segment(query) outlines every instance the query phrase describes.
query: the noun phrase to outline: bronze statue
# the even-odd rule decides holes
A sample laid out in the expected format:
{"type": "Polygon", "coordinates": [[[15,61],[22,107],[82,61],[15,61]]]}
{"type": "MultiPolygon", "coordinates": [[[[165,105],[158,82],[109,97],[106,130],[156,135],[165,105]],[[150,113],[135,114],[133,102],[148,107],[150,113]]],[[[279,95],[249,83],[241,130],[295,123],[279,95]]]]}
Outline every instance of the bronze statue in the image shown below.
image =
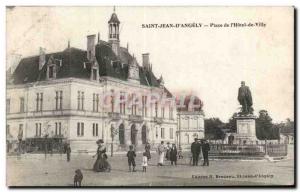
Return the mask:
{"type": "Polygon", "coordinates": [[[252,101],[252,97],[251,92],[248,86],[245,86],[245,82],[243,80],[241,83],[241,86],[238,91],[238,100],[240,104],[242,107],[241,114],[253,114],[253,110],[252,105],[253,105],[252,101]]]}

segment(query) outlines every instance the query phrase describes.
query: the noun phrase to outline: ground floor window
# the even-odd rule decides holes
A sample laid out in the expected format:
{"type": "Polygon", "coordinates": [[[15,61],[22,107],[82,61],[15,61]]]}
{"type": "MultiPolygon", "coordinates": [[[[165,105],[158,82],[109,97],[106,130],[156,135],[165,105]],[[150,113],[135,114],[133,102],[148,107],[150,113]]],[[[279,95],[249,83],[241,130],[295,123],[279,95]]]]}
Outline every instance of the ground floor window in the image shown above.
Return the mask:
{"type": "Polygon", "coordinates": [[[165,137],[165,129],[163,128],[161,128],[161,138],[164,139],[165,137]]]}
{"type": "Polygon", "coordinates": [[[77,136],[84,136],[84,123],[82,122],[78,122],[77,125],[77,136]]]}
{"type": "Polygon", "coordinates": [[[35,124],[36,126],[36,134],[34,134],[38,137],[42,136],[41,135],[41,123],[37,123],[35,124]]]}
{"type": "Polygon", "coordinates": [[[98,123],[93,123],[93,136],[98,136],[98,123]]]}
{"type": "Polygon", "coordinates": [[[170,128],[170,139],[173,139],[174,135],[173,137],[173,128],[170,128]]]}

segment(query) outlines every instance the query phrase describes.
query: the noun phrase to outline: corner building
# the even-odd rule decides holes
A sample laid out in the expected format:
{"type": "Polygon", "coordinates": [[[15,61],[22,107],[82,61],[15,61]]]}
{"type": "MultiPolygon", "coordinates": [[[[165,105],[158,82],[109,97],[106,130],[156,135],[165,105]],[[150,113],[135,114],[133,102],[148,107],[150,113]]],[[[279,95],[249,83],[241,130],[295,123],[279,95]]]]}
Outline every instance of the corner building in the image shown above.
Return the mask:
{"type": "Polygon", "coordinates": [[[14,72],[7,81],[7,96],[6,100],[7,122],[7,135],[10,140],[15,142],[19,139],[37,150],[42,149],[46,137],[54,145],[64,141],[69,142],[73,152],[90,152],[96,150],[96,140],[103,139],[109,151],[112,142],[114,151],[123,151],[128,149],[128,145],[135,145],[138,150],[143,150],[145,142],[149,142],[153,147],[162,141],[175,143],[176,131],[176,105],[173,101],[173,96],[166,88],[162,77],[158,78],[153,74],[148,53],[142,55],[143,60],[142,65],[138,64],[136,58],[128,52],[128,48],[121,47],[119,29],[120,21],[114,12],[108,22],[109,33],[108,42],[101,40],[94,35],[87,36],[87,51],[68,46],[64,51],[53,53],[46,53],[45,49],[41,48],[39,55],[21,59],[14,72]],[[159,98],[164,98],[162,103],[159,98]]]}

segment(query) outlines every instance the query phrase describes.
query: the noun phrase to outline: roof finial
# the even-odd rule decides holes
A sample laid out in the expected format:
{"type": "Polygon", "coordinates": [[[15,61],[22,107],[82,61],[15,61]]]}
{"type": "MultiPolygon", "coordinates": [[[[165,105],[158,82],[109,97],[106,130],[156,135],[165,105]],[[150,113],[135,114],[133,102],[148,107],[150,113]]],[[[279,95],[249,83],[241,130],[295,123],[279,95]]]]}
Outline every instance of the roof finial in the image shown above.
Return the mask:
{"type": "Polygon", "coordinates": [[[68,39],[68,48],[70,48],[70,39],[68,39]]]}
{"type": "Polygon", "coordinates": [[[113,12],[115,13],[115,5],[113,8],[113,12]]]}
{"type": "Polygon", "coordinates": [[[127,52],[129,49],[129,43],[127,41],[127,52]]]}
{"type": "Polygon", "coordinates": [[[98,32],[98,45],[100,42],[100,32],[98,32]]]}

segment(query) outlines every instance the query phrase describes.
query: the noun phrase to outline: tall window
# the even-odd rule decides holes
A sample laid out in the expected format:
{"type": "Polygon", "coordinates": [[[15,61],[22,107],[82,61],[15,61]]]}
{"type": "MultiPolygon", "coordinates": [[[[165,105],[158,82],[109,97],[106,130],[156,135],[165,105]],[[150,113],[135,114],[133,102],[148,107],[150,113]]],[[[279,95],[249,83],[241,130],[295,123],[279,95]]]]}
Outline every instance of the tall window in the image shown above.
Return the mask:
{"type": "Polygon", "coordinates": [[[81,109],[84,110],[84,92],[81,92],[81,109]]]}
{"type": "Polygon", "coordinates": [[[169,115],[169,119],[173,119],[173,107],[170,106],[169,115]]]}
{"type": "Polygon", "coordinates": [[[78,122],[77,125],[77,136],[84,136],[84,123],[82,122],[78,122]]]}
{"type": "Polygon", "coordinates": [[[111,112],[114,112],[114,104],[115,100],[114,102],[114,96],[111,96],[111,112]]]}
{"type": "Polygon", "coordinates": [[[147,96],[142,96],[142,114],[143,116],[147,116],[147,96]]]}
{"type": "Polygon", "coordinates": [[[24,111],[24,97],[21,97],[20,100],[20,112],[23,113],[24,111]]]}
{"type": "Polygon", "coordinates": [[[43,107],[43,93],[36,93],[36,111],[42,111],[43,107]]]}
{"type": "Polygon", "coordinates": [[[99,108],[99,94],[95,94],[94,92],[93,97],[93,110],[94,112],[98,112],[99,108]]]}
{"type": "Polygon", "coordinates": [[[138,104],[136,102],[138,101],[138,97],[137,99],[135,94],[132,94],[131,98],[132,96],[132,107],[131,105],[132,110],[131,111],[132,115],[137,115],[137,110],[138,104]]]}
{"type": "Polygon", "coordinates": [[[37,123],[35,124],[36,128],[36,134],[34,134],[38,137],[42,136],[41,135],[41,123],[37,123]]]}
{"type": "Polygon", "coordinates": [[[161,128],[161,138],[164,139],[165,137],[165,128],[161,128]]]}
{"type": "Polygon", "coordinates": [[[121,92],[120,95],[120,112],[121,114],[125,114],[125,99],[124,101],[125,97],[125,93],[123,92],[121,92]]]}
{"type": "Polygon", "coordinates": [[[158,102],[156,100],[155,105],[155,117],[158,117],[158,102]]]}
{"type": "Polygon", "coordinates": [[[6,99],[6,113],[10,113],[10,99],[6,99]]]}
{"type": "Polygon", "coordinates": [[[84,92],[78,91],[77,96],[77,109],[80,110],[84,110],[84,92]]]}
{"type": "Polygon", "coordinates": [[[61,122],[56,122],[55,125],[55,135],[57,136],[61,136],[62,134],[62,129],[61,122]]]}
{"type": "Polygon", "coordinates": [[[161,109],[161,115],[163,119],[164,117],[165,108],[163,106],[161,109]]]}
{"type": "Polygon", "coordinates": [[[170,128],[170,139],[173,139],[173,128],[170,128]]]}
{"type": "Polygon", "coordinates": [[[6,134],[9,135],[10,135],[10,125],[6,125],[6,134]]]}
{"type": "Polygon", "coordinates": [[[98,136],[98,123],[93,123],[93,136],[98,136]]]}
{"type": "Polygon", "coordinates": [[[56,97],[55,95],[56,105],[56,110],[61,109],[62,109],[62,104],[63,96],[63,92],[61,91],[56,91],[56,97]]]}

